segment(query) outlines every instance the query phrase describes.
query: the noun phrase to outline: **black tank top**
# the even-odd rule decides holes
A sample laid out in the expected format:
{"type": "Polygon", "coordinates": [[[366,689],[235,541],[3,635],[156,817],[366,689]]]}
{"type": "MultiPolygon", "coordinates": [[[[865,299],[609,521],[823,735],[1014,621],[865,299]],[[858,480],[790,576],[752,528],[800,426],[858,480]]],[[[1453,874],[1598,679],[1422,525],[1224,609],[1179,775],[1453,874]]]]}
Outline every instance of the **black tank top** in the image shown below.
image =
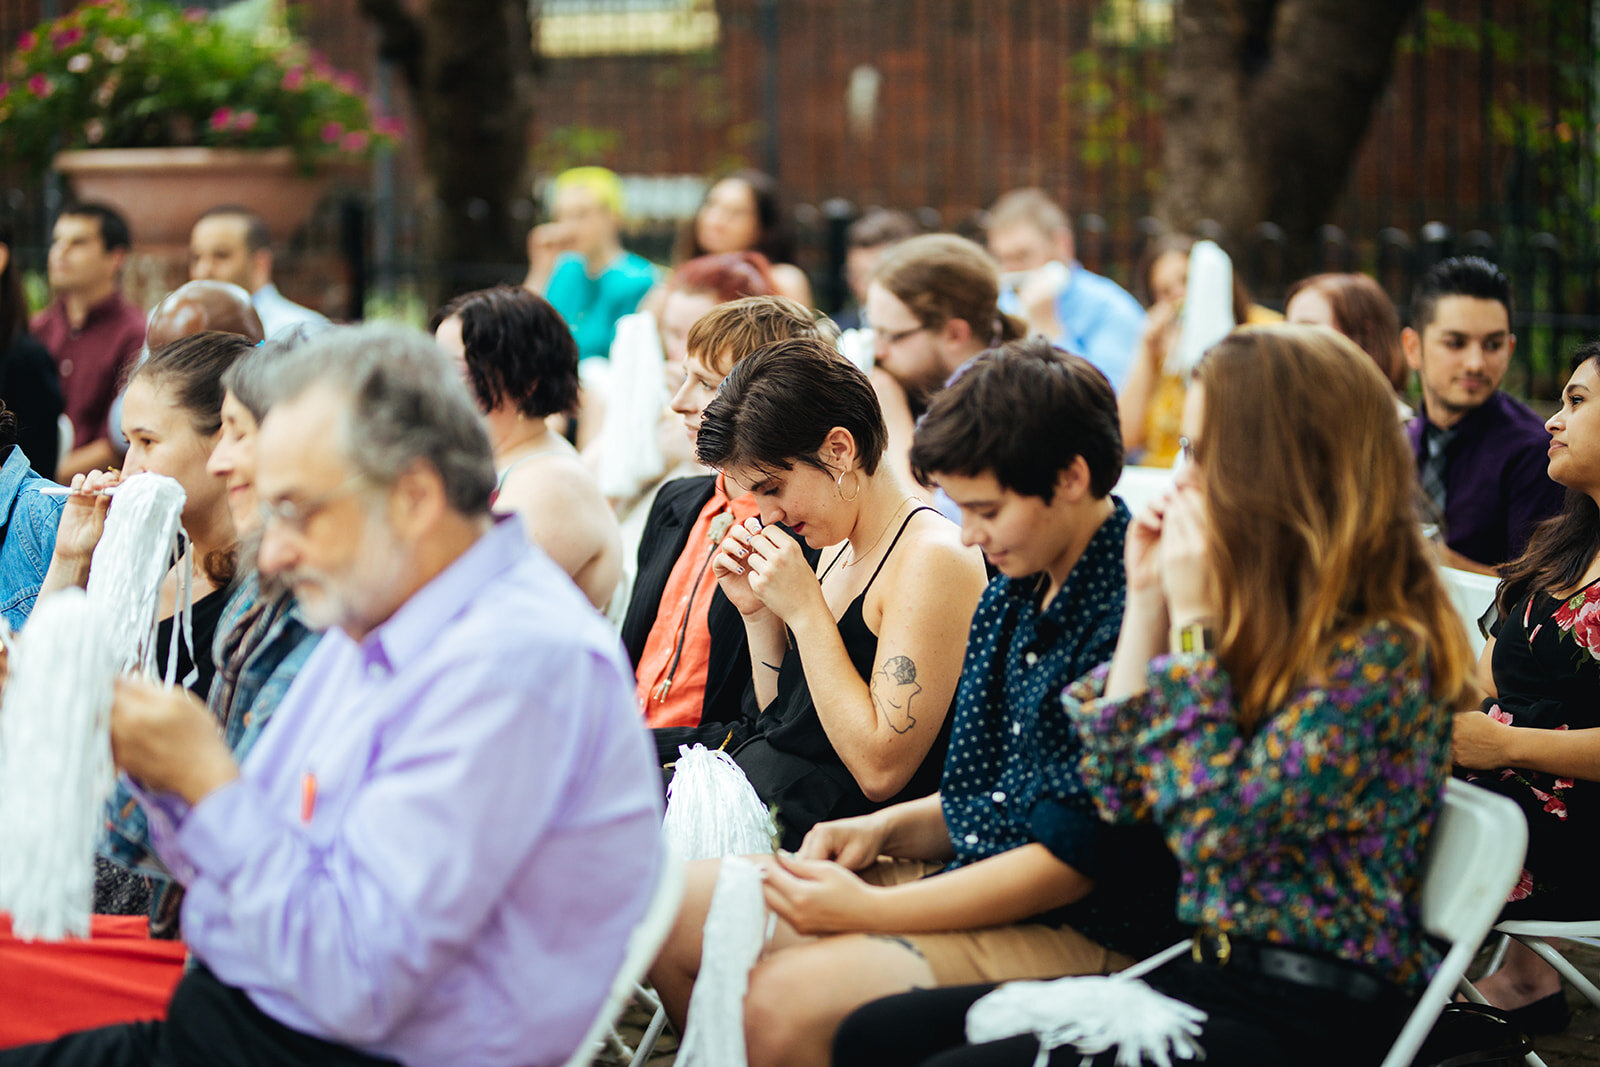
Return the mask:
{"type": "MultiPolygon", "coordinates": [[[[810,695],[799,650],[793,639],[780,667],[775,698],[755,721],[753,735],[732,753],[765,803],[776,806],[785,849],[797,849],[806,832],[816,823],[865,813],[934,792],[938,787],[949,739],[950,717],[947,710],[935,743],[904,789],[891,799],[876,803],[865,796],[829,740],[810,695]]],[[[864,599],[911,521],[919,512],[935,510],[921,505],[908,514],[862,592],[853,599],[838,622],[838,630],[852,664],[863,681],[869,683],[876,660],[878,637],[864,622],[864,599]]],[[[818,579],[825,578],[840,556],[836,556],[818,579]]]]}

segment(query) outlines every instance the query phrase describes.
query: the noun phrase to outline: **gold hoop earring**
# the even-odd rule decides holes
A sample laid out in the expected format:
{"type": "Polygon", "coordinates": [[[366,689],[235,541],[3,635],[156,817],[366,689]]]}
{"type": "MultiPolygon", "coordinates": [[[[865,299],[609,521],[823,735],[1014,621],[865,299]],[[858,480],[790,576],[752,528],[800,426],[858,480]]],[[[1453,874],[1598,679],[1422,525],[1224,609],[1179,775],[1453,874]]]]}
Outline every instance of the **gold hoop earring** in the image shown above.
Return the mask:
{"type": "Polygon", "coordinates": [[[859,474],[853,469],[846,472],[841,472],[837,480],[837,486],[840,498],[846,502],[853,502],[859,495],[860,481],[859,474]],[[853,479],[854,492],[850,495],[845,497],[842,487],[843,479],[846,473],[852,474],[853,479]]]}

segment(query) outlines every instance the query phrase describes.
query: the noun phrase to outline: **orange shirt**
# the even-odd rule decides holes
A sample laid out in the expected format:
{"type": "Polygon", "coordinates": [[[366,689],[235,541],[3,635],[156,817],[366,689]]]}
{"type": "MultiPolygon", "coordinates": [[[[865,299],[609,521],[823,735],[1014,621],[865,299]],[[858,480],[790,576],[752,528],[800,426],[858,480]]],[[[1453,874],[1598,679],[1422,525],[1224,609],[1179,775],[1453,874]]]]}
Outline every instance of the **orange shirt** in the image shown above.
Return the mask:
{"type": "Polygon", "coordinates": [[[716,583],[710,565],[712,554],[731,526],[758,514],[758,507],[752,495],[729,500],[722,475],[718,475],[714,493],[703,507],[666,582],[655,619],[642,650],[637,668],[637,696],[648,727],[697,726],[702,716],[710,649],[708,611],[716,583]]]}

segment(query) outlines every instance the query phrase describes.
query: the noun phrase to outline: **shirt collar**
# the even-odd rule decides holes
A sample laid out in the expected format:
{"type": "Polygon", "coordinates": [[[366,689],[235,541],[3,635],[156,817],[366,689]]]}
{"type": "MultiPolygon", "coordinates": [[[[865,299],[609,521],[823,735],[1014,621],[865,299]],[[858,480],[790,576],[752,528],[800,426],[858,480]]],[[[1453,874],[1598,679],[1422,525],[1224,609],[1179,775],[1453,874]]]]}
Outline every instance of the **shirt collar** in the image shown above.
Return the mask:
{"type": "MultiPolygon", "coordinates": [[[[1078,587],[1100,575],[1114,571],[1119,574],[1123,566],[1124,545],[1131,514],[1125,503],[1118,497],[1112,496],[1113,513],[1104,520],[1067,576],[1061,588],[1041,617],[1063,626],[1069,612],[1077,612],[1075,592],[1078,587]]],[[[1035,610],[1039,592],[1043,587],[1038,580],[1041,575],[1008,580],[1005,593],[1014,600],[1026,600],[1035,610]]]]}
{"type": "Polygon", "coordinates": [[[475,601],[486,587],[528,556],[530,550],[520,517],[505,514],[460,556],[420,588],[389,617],[358,644],[363,662],[392,672],[397,664],[408,662],[436,640],[441,628],[475,601]]]}

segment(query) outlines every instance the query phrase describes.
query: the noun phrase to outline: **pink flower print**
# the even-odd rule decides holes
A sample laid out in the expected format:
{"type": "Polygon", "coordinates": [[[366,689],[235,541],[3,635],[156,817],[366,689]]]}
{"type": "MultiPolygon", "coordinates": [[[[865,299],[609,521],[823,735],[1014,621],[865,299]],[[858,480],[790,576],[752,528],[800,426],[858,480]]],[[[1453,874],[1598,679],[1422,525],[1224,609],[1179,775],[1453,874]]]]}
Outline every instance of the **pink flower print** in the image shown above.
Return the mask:
{"type": "Polygon", "coordinates": [[[338,143],[344,135],[344,128],[339,122],[328,122],[323,125],[320,132],[320,137],[323,143],[331,145],[338,143]]]}
{"type": "Polygon", "coordinates": [[[216,109],[212,114],[209,121],[210,128],[215,131],[225,131],[229,126],[233,117],[232,109],[224,106],[216,109]]]}
{"type": "Polygon", "coordinates": [[[1553,814],[1560,820],[1567,820],[1568,810],[1564,801],[1554,796],[1546,796],[1543,808],[1545,812],[1553,814]]]}
{"type": "Polygon", "coordinates": [[[370,135],[363,131],[356,130],[346,133],[340,142],[342,150],[353,153],[363,152],[367,147],[370,141],[370,135]]]}
{"type": "Polygon", "coordinates": [[[1524,629],[1526,628],[1530,620],[1532,603],[1533,603],[1532,599],[1530,596],[1525,603],[1525,610],[1523,622],[1524,629]]]}
{"type": "Polygon", "coordinates": [[[1508,725],[1512,725],[1513,721],[1512,715],[1504,710],[1496,703],[1487,713],[1489,718],[1496,722],[1508,725]]]}
{"type": "Polygon", "coordinates": [[[1507,899],[1510,902],[1522,900],[1530,896],[1533,888],[1533,881],[1530,873],[1525,867],[1521,872],[1518,882],[1512,889],[1507,899]]]}
{"type": "Polygon", "coordinates": [[[1533,630],[1529,634],[1528,640],[1530,645],[1531,645],[1542,629],[1543,622],[1534,626],[1533,630]]]}
{"type": "Polygon", "coordinates": [[[1585,602],[1578,610],[1571,628],[1571,632],[1580,645],[1594,658],[1600,659],[1600,600],[1585,602]]]}
{"type": "Polygon", "coordinates": [[[1559,778],[1554,782],[1553,787],[1558,790],[1569,790],[1573,788],[1575,784],[1574,780],[1570,778],[1559,778]]]}
{"type": "Polygon", "coordinates": [[[283,76],[281,87],[285,90],[291,92],[297,92],[304,86],[306,79],[306,70],[304,66],[298,65],[288,69],[283,76]]]}
{"type": "Polygon", "coordinates": [[[51,81],[43,73],[36,73],[29,78],[27,82],[29,90],[33,95],[42,99],[49,96],[53,88],[51,81]]]}

